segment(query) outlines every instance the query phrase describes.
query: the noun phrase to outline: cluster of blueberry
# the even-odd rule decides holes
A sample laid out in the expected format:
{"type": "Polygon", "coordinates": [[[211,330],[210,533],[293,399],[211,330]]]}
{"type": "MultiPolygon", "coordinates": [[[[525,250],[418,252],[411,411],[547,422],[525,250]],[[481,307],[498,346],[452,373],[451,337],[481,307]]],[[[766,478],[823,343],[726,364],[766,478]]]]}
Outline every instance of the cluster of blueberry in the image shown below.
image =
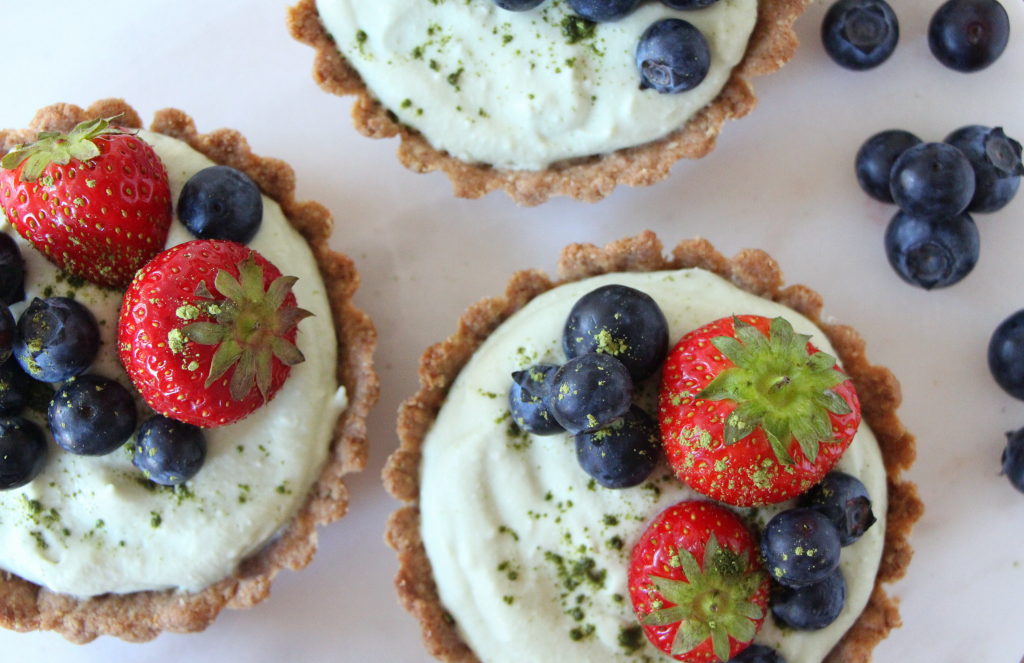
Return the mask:
{"type": "MultiPolygon", "coordinates": [[[[974,72],[989,66],[1002,54],[1009,40],[1009,19],[1004,7],[996,0],[948,0],[935,11],[929,25],[928,37],[931,53],[944,65],[960,72],[974,72]]],[[[899,24],[895,13],[885,0],[839,0],[830,7],[823,20],[821,32],[824,48],[836,63],[846,68],[859,71],[874,68],[886,61],[895,50],[899,37],[899,24]]]]}
{"type": "MultiPolygon", "coordinates": [[[[93,313],[79,301],[68,297],[34,298],[16,320],[9,306],[24,300],[25,262],[17,245],[7,233],[0,234],[0,338],[0,490],[15,488],[30,482],[44,467],[48,451],[43,431],[23,410],[34,409],[45,415],[52,438],[63,450],[80,455],[105,455],[121,447],[134,435],[133,462],[151,481],[165,485],[181,484],[200,469],[206,456],[206,439],[200,428],[154,414],[136,430],[138,411],[133,394],[119,381],[88,372],[101,348],[99,325],[93,313]]],[[[221,166],[198,172],[185,186],[178,203],[179,215],[193,234],[226,233],[249,241],[262,220],[262,200],[256,185],[239,171],[221,166]]]]}
{"type": "Polygon", "coordinates": [[[885,235],[885,247],[890,263],[904,281],[928,289],[949,286],[963,279],[974,267],[979,257],[980,245],[978,229],[970,213],[989,213],[1003,208],[1017,192],[1024,169],[1021,159],[1021,143],[1005,135],[1001,128],[970,125],[956,130],[940,142],[924,143],[914,135],[904,130],[886,130],[869,138],[858,151],[855,162],[857,178],[863,190],[877,200],[897,204],[901,209],[890,222],[885,235]]]}
{"type": "Polygon", "coordinates": [[[660,457],[660,435],[657,421],[633,403],[634,385],[656,373],[668,351],[668,331],[666,318],[652,297],[635,289],[620,285],[607,285],[586,294],[575,303],[565,323],[562,344],[568,361],[562,365],[539,364],[514,373],[509,396],[510,411],[515,424],[524,431],[542,436],[566,432],[573,435],[580,466],[601,485],[610,488],[623,488],[639,484],[652,472],[660,457]]]}
{"type": "MultiPolygon", "coordinates": [[[[640,39],[635,58],[640,75],[642,88],[655,90],[660,93],[679,93],[692,89],[701,83],[710,69],[710,50],[704,35],[688,21],[675,18],[658,20],[644,31],[640,39]]],[[[568,0],[569,8],[582,19],[594,22],[606,22],[619,20],[634,11],[644,0],[568,0]]],[[[536,8],[546,0],[493,0],[498,7],[511,11],[524,11],[536,8]]],[[[679,10],[697,10],[711,5],[719,0],[660,0],[664,5],[679,10]]]]}

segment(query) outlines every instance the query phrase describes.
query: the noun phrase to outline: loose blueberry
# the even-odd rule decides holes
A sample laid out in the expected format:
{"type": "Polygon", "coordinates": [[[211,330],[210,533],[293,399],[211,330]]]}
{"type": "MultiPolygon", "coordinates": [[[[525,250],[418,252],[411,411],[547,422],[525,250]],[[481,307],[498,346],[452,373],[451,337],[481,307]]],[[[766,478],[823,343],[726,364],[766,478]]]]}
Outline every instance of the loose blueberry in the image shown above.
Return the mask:
{"type": "Polygon", "coordinates": [[[902,210],[914,217],[952,217],[964,211],[974,195],[975,185],[974,171],[967,157],[957,147],[944,143],[922,143],[905,150],[894,163],[890,176],[890,186],[893,199],[902,210]]]}
{"type": "Polygon", "coordinates": [[[205,436],[201,428],[161,416],[157,414],[141,425],[134,444],[133,464],[152,482],[163,485],[178,485],[184,483],[198,472],[205,460],[207,444],[205,436]]]}
{"type": "Polygon", "coordinates": [[[573,12],[581,17],[591,21],[600,22],[616,21],[630,14],[642,0],[569,0],[569,6],[573,12]]]}
{"type": "Polygon", "coordinates": [[[548,406],[552,390],[553,378],[559,367],[551,364],[538,364],[521,371],[517,371],[512,374],[513,381],[509,393],[509,405],[513,421],[523,431],[539,435],[550,435],[564,432],[564,428],[556,421],[548,406]]]}
{"type": "Polygon", "coordinates": [[[809,508],[795,508],[778,513],[768,522],[762,535],[761,548],[767,570],[774,580],[782,584],[793,587],[807,586],[821,581],[838,566],[841,549],[839,534],[830,520],[818,510],[809,508]]]}
{"type": "Polygon", "coordinates": [[[1024,400],[1024,308],[1013,314],[999,324],[990,339],[987,355],[990,371],[996,381],[1007,393],[1016,398],[1024,400]]]}
{"type": "Polygon", "coordinates": [[[1015,196],[1020,184],[1020,176],[1024,174],[1024,166],[1021,159],[1022,147],[1019,142],[1007,136],[1000,127],[994,128],[977,125],[961,127],[946,137],[945,141],[961,150],[970,162],[975,174],[976,184],[975,193],[966,210],[973,212],[992,212],[1002,208],[1015,196]]]}
{"type": "Polygon", "coordinates": [[[671,8],[679,10],[689,10],[702,9],[718,2],[718,0],[662,0],[663,4],[671,8]]]}
{"type": "Polygon", "coordinates": [[[0,232],[0,303],[9,305],[24,299],[24,281],[25,267],[23,258],[19,249],[13,238],[6,233],[0,232]]]}
{"type": "Polygon", "coordinates": [[[1002,474],[1006,475],[1011,484],[1020,492],[1024,492],[1024,427],[1014,432],[1007,433],[1007,444],[1002,454],[1001,462],[1002,466],[1002,474]]]}
{"type": "Polygon", "coordinates": [[[9,359],[12,354],[17,328],[15,318],[9,308],[5,306],[0,306],[0,363],[5,362],[9,359]]]}
{"type": "Polygon", "coordinates": [[[260,227],[263,211],[262,197],[259,188],[245,173],[227,166],[211,166],[196,173],[188,180],[183,188],[178,201],[178,216],[192,234],[201,239],[224,239],[246,244],[251,240],[260,227]]]}
{"type": "Polygon", "coordinates": [[[970,215],[965,213],[946,219],[919,219],[899,211],[889,223],[885,235],[885,248],[889,262],[898,275],[906,282],[928,290],[953,285],[967,276],[977,263],[980,250],[980,240],[977,227],[970,215]]]}
{"type": "Polygon", "coordinates": [[[786,660],[775,650],[769,647],[756,643],[751,645],[730,659],[728,663],[786,663],[786,660]]]}
{"type": "Polygon", "coordinates": [[[34,423],[20,417],[2,417],[0,421],[0,490],[13,489],[27,484],[41,472],[45,463],[47,451],[46,441],[41,430],[34,423]]]}
{"type": "Polygon", "coordinates": [[[827,53],[836,63],[845,68],[860,71],[876,67],[888,59],[895,49],[899,38],[899,25],[896,15],[885,0],[839,0],[830,7],[823,20],[821,31],[822,42],[827,53]]]}
{"type": "Polygon", "coordinates": [[[981,70],[995,62],[1004,51],[1009,39],[1010,26],[1007,12],[997,0],[949,0],[936,10],[929,24],[928,39],[931,52],[944,65],[955,70],[967,73],[981,70]]]}
{"type": "Polygon", "coordinates": [[[100,344],[99,328],[95,318],[87,308],[73,299],[62,297],[44,299],[35,298],[19,317],[17,326],[18,332],[14,346],[14,355],[28,375],[43,382],[59,382],[84,372],[90,366],[96,355],[100,344]]]}
{"type": "Polygon", "coordinates": [[[877,520],[872,511],[870,497],[865,486],[859,479],[841,472],[834,471],[827,474],[823,480],[803,496],[801,505],[816,509],[826,516],[836,528],[842,546],[850,545],[861,537],[877,520]]]}
{"type": "Polygon", "coordinates": [[[862,189],[873,198],[882,202],[894,203],[890,187],[890,173],[895,162],[904,151],[923,142],[918,137],[907,131],[894,129],[880,132],[869,138],[858,150],[855,161],[855,170],[858,181],[862,189]]]}
{"type": "Polygon", "coordinates": [[[603,486],[609,488],[624,488],[641,484],[649,475],[658,463],[660,446],[660,432],[656,421],[640,408],[633,405],[623,418],[604,428],[575,436],[575,446],[578,461],[585,472],[603,486]]]}
{"type": "Polygon", "coordinates": [[[841,572],[837,567],[820,582],[804,587],[796,588],[779,585],[773,585],[770,601],[771,612],[777,621],[790,628],[802,630],[819,630],[834,622],[842,611],[846,595],[846,582],[841,572]]]}
{"type": "Polygon", "coordinates": [[[571,359],[558,370],[553,379],[550,409],[556,420],[572,435],[593,431],[607,426],[626,414],[630,407],[633,390],[633,383],[625,366],[618,360],[610,355],[593,353],[571,359]]]}
{"type": "Polygon", "coordinates": [[[101,455],[109,453],[122,446],[134,432],[137,418],[135,404],[129,391],[118,382],[98,375],[83,375],[66,381],[55,393],[48,409],[49,427],[55,441],[60,447],[72,453],[82,455],[101,455]]]}
{"type": "Polygon", "coordinates": [[[494,0],[495,4],[500,8],[510,11],[526,11],[535,8],[541,4],[546,0],[494,0]]]}
{"type": "Polygon", "coordinates": [[[706,40],[701,32],[688,21],[670,18],[655,22],[642,34],[636,54],[636,64],[641,76],[641,89],[652,88],[660,93],[680,93],[694,88],[704,80],[710,67],[710,51],[706,40]]]}
{"type": "Polygon", "coordinates": [[[12,416],[21,412],[28,402],[28,397],[34,381],[26,375],[16,360],[11,359],[0,365],[0,416],[12,416]]]}
{"type": "Polygon", "coordinates": [[[654,373],[663,362],[668,350],[668,327],[666,319],[658,304],[647,293],[622,285],[607,285],[590,292],[579,299],[572,308],[564,326],[562,344],[567,357],[571,358],[594,352],[613,355],[627,367],[634,382],[638,382],[654,373]]]}

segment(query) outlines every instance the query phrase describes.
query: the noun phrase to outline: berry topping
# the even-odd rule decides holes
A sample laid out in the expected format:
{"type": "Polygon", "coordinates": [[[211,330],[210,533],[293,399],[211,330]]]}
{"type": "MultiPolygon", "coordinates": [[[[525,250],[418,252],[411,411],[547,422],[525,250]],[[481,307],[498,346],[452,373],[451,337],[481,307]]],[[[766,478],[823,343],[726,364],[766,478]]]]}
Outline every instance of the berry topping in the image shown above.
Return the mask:
{"type": "Polygon", "coordinates": [[[55,441],[60,447],[72,453],[83,455],[101,455],[109,453],[122,446],[135,430],[136,420],[135,404],[129,391],[118,382],[98,375],[83,375],[66,381],[55,393],[49,407],[48,416],[49,427],[55,441]]]}
{"type": "Polygon", "coordinates": [[[62,297],[53,297],[46,299],[34,298],[18,319],[18,332],[14,346],[14,355],[26,373],[37,380],[45,382],[59,382],[84,372],[89,368],[97,354],[100,343],[99,327],[93,314],[84,306],[73,299],[62,297]]]}
{"type": "Polygon", "coordinates": [[[905,150],[893,165],[890,182],[892,197],[902,210],[911,216],[923,218],[952,217],[964,211],[974,195],[975,185],[974,172],[968,159],[960,150],[946,143],[922,143],[905,150]]]}
{"type": "Polygon", "coordinates": [[[25,485],[38,475],[44,466],[47,453],[46,441],[41,430],[34,423],[20,417],[2,417],[0,421],[0,490],[12,489],[25,485]]]}
{"type": "Polygon", "coordinates": [[[641,0],[567,0],[571,10],[581,17],[591,21],[600,22],[616,21],[628,15],[637,7],[641,0]]]}
{"type": "Polygon", "coordinates": [[[13,238],[5,232],[0,232],[0,303],[9,305],[24,299],[24,281],[25,269],[24,260],[18,247],[13,238]]]}
{"type": "Polygon", "coordinates": [[[656,647],[678,660],[693,663],[728,660],[748,646],[763,623],[770,584],[768,577],[758,563],[754,539],[737,516],[725,508],[706,501],[687,501],[670,507],[657,516],[644,532],[633,550],[628,575],[628,585],[633,607],[647,637],[656,647]]]}
{"type": "Polygon", "coordinates": [[[965,212],[948,218],[920,219],[903,212],[898,212],[889,223],[885,235],[885,248],[889,262],[898,275],[906,282],[928,290],[953,285],[968,275],[977,262],[980,250],[980,239],[977,227],[970,215],[965,212]]]}
{"type": "Polygon", "coordinates": [[[25,374],[17,360],[10,359],[0,365],[0,416],[10,416],[20,413],[29,401],[29,394],[35,382],[25,374]]]}
{"type": "Polygon", "coordinates": [[[305,359],[294,344],[298,322],[309,314],[298,307],[291,289],[297,279],[285,276],[260,254],[238,243],[220,240],[194,240],[174,247],[158,255],[140,271],[125,294],[119,319],[118,340],[121,363],[144,399],[156,412],[197,426],[214,427],[238,421],[274,397],[288,375],[291,366],[305,359]]]}
{"type": "Polygon", "coordinates": [[[882,202],[894,203],[890,187],[890,173],[895,162],[904,151],[923,142],[911,132],[900,130],[887,130],[874,135],[865,142],[858,151],[855,162],[856,175],[861,188],[873,198],[882,202]]]}
{"type": "Polygon", "coordinates": [[[630,407],[633,390],[633,383],[625,366],[617,359],[611,355],[592,353],[571,359],[556,372],[553,379],[550,409],[556,420],[567,432],[574,434],[595,431],[612,423],[626,414],[630,407]]]}
{"type": "Polygon", "coordinates": [[[135,272],[164,246],[172,217],[170,193],[165,168],[151,147],[134,135],[111,125],[108,120],[99,119],[80,124],[67,135],[51,132],[41,133],[34,144],[17,147],[0,160],[0,203],[10,223],[44,255],[62,269],[97,284],[122,288],[128,284],[135,272]]]}
{"type": "Polygon", "coordinates": [[[961,150],[970,162],[975,174],[976,186],[974,195],[968,206],[968,211],[985,213],[996,211],[1006,205],[1017,192],[1024,169],[1021,158],[1022,148],[1019,142],[1007,136],[1000,127],[993,128],[977,125],[961,127],[946,137],[945,141],[961,150]]]}
{"type": "Polygon", "coordinates": [[[511,11],[526,11],[535,8],[541,4],[546,0],[494,0],[495,3],[499,8],[511,11]]]}
{"type": "Polygon", "coordinates": [[[641,89],[652,88],[660,93],[680,93],[694,88],[702,82],[709,71],[711,55],[708,44],[702,33],[690,23],[681,19],[669,18],[656,21],[642,34],[636,54],[636,64],[641,76],[641,89]]]}
{"type": "Polygon", "coordinates": [[[746,315],[720,319],[685,335],[671,352],[663,370],[659,405],[663,444],[669,460],[680,479],[702,494],[734,505],[749,506],[778,502],[798,495],[820,481],[848,447],[860,423],[860,406],[851,380],[837,367],[835,358],[814,348],[806,335],[796,334],[786,319],[746,315]]]}
{"type": "Polygon", "coordinates": [[[701,9],[715,4],[719,0],[661,0],[663,4],[671,8],[679,10],[690,10],[701,9]]]}
{"type": "Polygon", "coordinates": [[[773,586],[771,596],[771,610],[775,619],[785,627],[802,630],[819,630],[834,622],[842,611],[846,595],[846,583],[840,569],[836,568],[823,581],[804,587],[796,588],[778,584],[773,586]]]}
{"type": "Polygon", "coordinates": [[[944,65],[960,72],[974,72],[986,68],[998,59],[1008,43],[1010,28],[1008,15],[1002,5],[996,0],[949,0],[936,10],[929,25],[928,38],[931,52],[944,65]]]}
{"type": "Polygon", "coordinates": [[[156,415],[145,422],[140,428],[134,443],[133,464],[142,471],[146,478],[155,483],[170,486],[182,484],[192,477],[201,469],[206,457],[207,442],[203,430],[189,424],[156,415]]]}
{"type": "Polygon", "coordinates": [[[520,429],[526,432],[539,435],[550,435],[564,432],[564,428],[556,421],[548,406],[552,390],[553,378],[559,367],[551,364],[538,364],[521,371],[517,371],[512,374],[513,382],[509,392],[509,402],[511,415],[514,422],[520,429]]]}
{"type": "Polygon", "coordinates": [[[231,167],[217,165],[196,172],[185,184],[178,199],[178,216],[193,235],[201,239],[222,239],[247,244],[257,232],[261,224],[263,211],[262,196],[258,187],[245,173],[231,167]]]}
{"type": "Polygon", "coordinates": [[[731,659],[728,663],[786,663],[785,659],[775,650],[769,647],[758,644],[752,644],[731,659]]]}
{"type": "Polygon", "coordinates": [[[776,514],[768,523],[762,535],[761,550],[766,568],[775,581],[786,586],[801,587],[819,582],[838,567],[841,550],[839,533],[826,515],[814,508],[794,508],[776,514]]]}
{"type": "Polygon", "coordinates": [[[0,306],[0,363],[5,362],[9,359],[13,351],[13,347],[16,331],[16,322],[10,309],[5,306],[0,306]]]}
{"type": "Polygon", "coordinates": [[[899,25],[896,15],[885,0],[839,0],[830,7],[823,20],[821,31],[822,42],[827,53],[840,66],[853,70],[867,70],[878,66],[888,59],[895,49],[899,38],[899,25]]]}
{"type": "Polygon", "coordinates": [[[608,488],[624,488],[638,485],[648,477],[656,465],[660,456],[660,438],[657,424],[645,411],[633,405],[623,418],[604,428],[575,436],[575,445],[577,458],[583,470],[601,485],[608,488]]]}
{"type": "Polygon", "coordinates": [[[1024,492],[1024,427],[1016,431],[1007,433],[1007,443],[1001,458],[1002,472],[1019,492],[1024,492]]]}
{"type": "Polygon", "coordinates": [[[804,495],[801,501],[802,505],[817,510],[827,517],[836,528],[842,546],[850,545],[859,539],[877,520],[872,511],[870,497],[864,484],[857,478],[841,472],[833,471],[826,475],[823,481],[804,495]]]}
{"type": "Polygon", "coordinates": [[[638,382],[656,372],[664,360],[668,347],[668,326],[664,315],[657,303],[648,295],[630,287],[619,285],[607,285],[582,296],[573,307],[565,323],[562,344],[567,357],[571,358],[594,352],[612,355],[626,366],[634,382],[638,382]]]}
{"type": "Polygon", "coordinates": [[[990,370],[997,383],[1010,395],[1019,399],[1024,399],[1024,308],[1013,314],[999,324],[990,339],[987,355],[990,370]]]}

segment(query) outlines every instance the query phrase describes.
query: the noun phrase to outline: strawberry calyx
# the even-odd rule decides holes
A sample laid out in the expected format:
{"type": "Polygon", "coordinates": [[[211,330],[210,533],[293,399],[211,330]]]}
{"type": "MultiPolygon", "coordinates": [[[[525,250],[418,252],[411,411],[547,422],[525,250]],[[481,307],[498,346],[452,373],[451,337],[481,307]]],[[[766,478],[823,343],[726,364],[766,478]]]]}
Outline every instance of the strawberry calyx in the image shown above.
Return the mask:
{"type": "Polygon", "coordinates": [[[98,136],[129,133],[111,124],[116,117],[102,118],[81,122],[67,134],[56,132],[41,132],[34,143],[17,146],[0,159],[0,167],[11,171],[22,165],[20,179],[25,182],[36,181],[50,164],[66,165],[73,159],[86,162],[100,155],[100,150],[94,141],[98,136]]]}
{"type": "Polygon", "coordinates": [[[795,333],[790,323],[780,316],[771,320],[768,337],[752,325],[734,316],[735,336],[717,336],[710,343],[735,365],[719,373],[696,397],[714,401],[729,399],[737,406],[726,418],[724,425],[724,441],[727,446],[740,441],[759,427],[763,430],[777,459],[786,466],[794,462],[787,449],[794,437],[807,458],[815,463],[820,444],[835,439],[829,414],[843,415],[852,412],[850,404],[832,389],[849,378],[837,370],[835,356],[819,351],[808,354],[809,336],[795,333]]]}

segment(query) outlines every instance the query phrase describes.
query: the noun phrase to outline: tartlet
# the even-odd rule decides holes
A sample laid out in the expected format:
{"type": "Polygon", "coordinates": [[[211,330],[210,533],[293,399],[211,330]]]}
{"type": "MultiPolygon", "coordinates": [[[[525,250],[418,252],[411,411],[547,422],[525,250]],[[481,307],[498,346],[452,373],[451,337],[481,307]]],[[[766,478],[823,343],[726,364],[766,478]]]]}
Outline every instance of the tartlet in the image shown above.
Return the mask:
{"type": "MultiPolygon", "coordinates": [[[[294,171],[282,161],[253,154],[241,133],[226,129],[200,135],[192,119],[180,110],[167,109],[156,112],[149,130],[181,141],[216,163],[231,166],[249,174],[264,194],[280,204],[289,223],[309,245],[325,286],[338,347],[336,380],[347,391],[348,403],[334,425],[326,461],[297,512],[288,523],[226,577],[198,591],[157,590],[81,597],[57,593],[5,571],[0,571],[0,625],[17,631],[55,630],[72,642],[83,643],[108,634],[130,641],[148,641],[163,631],[194,632],[208,627],[223,608],[249,608],[268,597],[272,579],[282,568],[301,569],[310,562],[317,546],[317,526],[333,522],[347,513],[348,493],[342,479],[346,474],[364,469],[367,453],[366,416],[378,397],[378,378],[372,366],[377,334],[369,317],[353,305],[352,299],[360,280],[352,259],[327,247],[333,223],[330,213],[319,203],[295,200],[294,171]]],[[[0,131],[0,154],[16,145],[29,142],[41,131],[68,131],[85,119],[117,117],[120,127],[143,128],[138,114],[121,99],[105,99],[84,109],[70,104],[57,104],[38,110],[28,129],[0,131]]]]}
{"type": "Polygon", "coordinates": [[[407,504],[392,514],[387,526],[387,542],[397,551],[400,567],[394,582],[402,605],[420,621],[426,649],[443,661],[477,661],[481,659],[463,639],[447,607],[442,604],[422,536],[420,508],[421,468],[425,440],[457,376],[485,340],[506,320],[535,298],[557,286],[604,274],[702,268],[761,298],[781,303],[813,321],[828,337],[860,395],[864,420],[875,434],[883,460],[888,497],[887,522],[879,567],[865,608],[824,659],[830,663],[868,661],[876,644],[901,623],[896,603],[882,586],[904,576],[912,555],[908,534],[923,510],[914,485],[901,477],[915,457],[914,438],[906,431],[895,412],[901,398],[899,384],[887,369],[870,364],[865,357],[863,340],[851,327],[821,322],[822,298],[803,285],[785,286],[776,262],[761,250],[746,250],[728,260],[702,239],[681,242],[666,259],[659,239],[648,231],[602,247],[578,244],[567,247],[561,254],[556,281],[536,269],[515,273],[502,296],[486,299],[469,308],[460,319],[456,333],[428,349],[420,359],[420,390],[401,405],[398,418],[399,448],[389,458],[382,477],[390,494],[407,504]]]}
{"type": "Polygon", "coordinates": [[[559,194],[585,201],[598,201],[612,192],[617,185],[648,186],[664,179],[677,160],[701,158],[712,150],[725,120],[743,117],[757,105],[750,79],[776,71],[793,56],[798,42],[791,26],[808,4],[808,0],[758,0],[756,22],[743,56],[714,100],[696,113],[685,124],[657,140],[604,153],[560,160],[542,169],[510,169],[464,161],[438,149],[418,131],[399,121],[394,111],[380,103],[352,65],[340,52],[334,38],[323,26],[315,0],[302,0],[288,11],[288,26],[295,39],[315,48],[314,80],[327,92],[341,96],[352,95],[357,98],[352,110],[353,125],[364,135],[375,138],[401,137],[397,158],[409,169],[421,173],[441,170],[448,174],[457,197],[479,198],[496,189],[502,189],[520,205],[537,205],[559,194]]]}

